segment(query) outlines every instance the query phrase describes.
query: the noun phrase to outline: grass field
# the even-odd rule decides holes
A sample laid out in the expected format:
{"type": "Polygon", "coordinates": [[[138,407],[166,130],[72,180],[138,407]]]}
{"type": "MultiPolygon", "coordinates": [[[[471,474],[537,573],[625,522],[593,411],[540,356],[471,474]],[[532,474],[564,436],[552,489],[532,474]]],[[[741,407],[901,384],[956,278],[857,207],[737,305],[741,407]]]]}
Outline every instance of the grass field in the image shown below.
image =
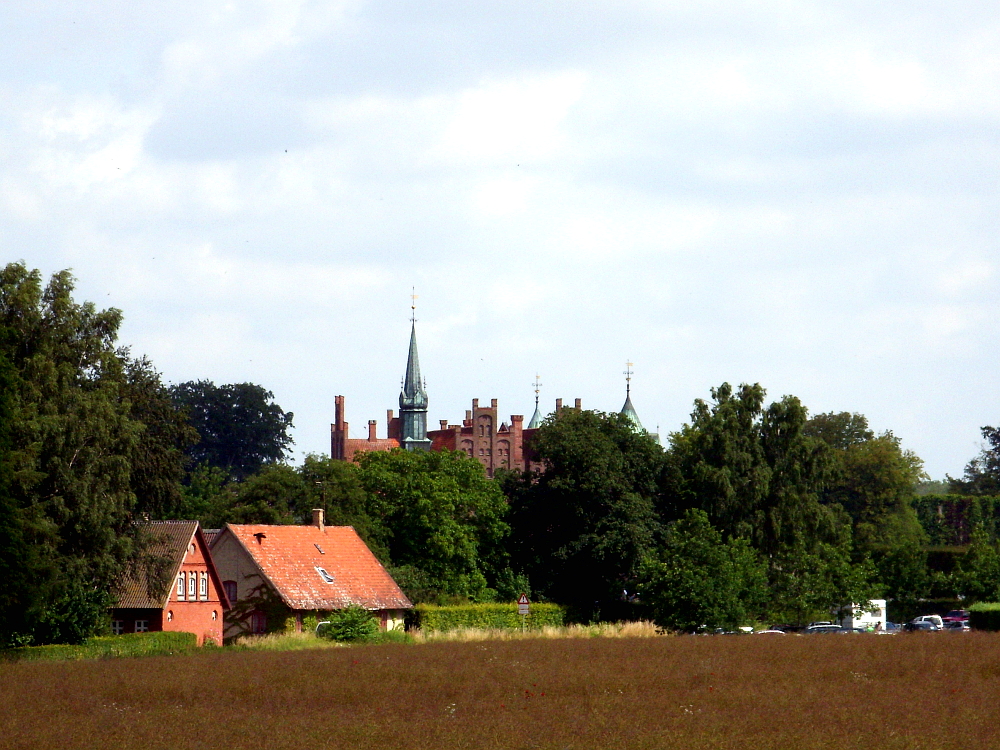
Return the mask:
{"type": "Polygon", "coordinates": [[[879,636],[783,636],[537,639],[369,646],[293,651],[216,651],[183,656],[64,662],[0,663],[0,748],[380,748],[783,748],[1000,748],[1000,635],[974,633],[879,636]]]}

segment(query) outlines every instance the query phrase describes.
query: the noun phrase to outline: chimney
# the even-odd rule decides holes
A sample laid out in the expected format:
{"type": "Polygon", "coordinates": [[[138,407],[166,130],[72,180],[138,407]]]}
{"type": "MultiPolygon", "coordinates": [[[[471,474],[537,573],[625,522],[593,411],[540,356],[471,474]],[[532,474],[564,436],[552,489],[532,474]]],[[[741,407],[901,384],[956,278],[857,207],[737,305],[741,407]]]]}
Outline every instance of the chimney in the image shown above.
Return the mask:
{"type": "Polygon", "coordinates": [[[325,521],[324,519],[325,513],[324,509],[320,508],[318,509],[312,509],[312,525],[318,527],[320,531],[325,531],[325,521]]]}
{"type": "Polygon", "coordinates": [[[465,414],[465,418],[466,422],[471,422],[472,418],[472,411],[470,410],[466,410],[465,414]]]}
{"type": "Polygon", "coordinates": [[[477,398],[472,400],[473,411],[474,410],[479,408],[479,399],[477,398]]]}
{"type": "Polygon", "coordinates": [[[441,419],[443,420],[439,420],[440,428],[442,430],[446,430],[448,425],[448,423],[447,419],[441,419]]]}
{"type": "Polygon", "coordinates": [[[560,399],[562,398],[556,399],[556,404],[555,408],[556,412],[557,412],[561,411],[562,407],[562,399],[560,399]]]}
{"type": "Polygon", "coordinates": [[[377,420],[368,420],[368,441],[373,442],[377,440],[376,433],[377,420]]]}
{"type": "Polygon", "coordinates": [[[496,398],[492,398],[494,399],[491,399],[491,408],[496,409],[498,405],[498,401],[496,398]]]}
{"type": "Polygon", "coordinates": [[[579,410],[581,409],[582,399],[580,398],[576,398],[575,401],[575,407],[578,411],[579,410]]]}

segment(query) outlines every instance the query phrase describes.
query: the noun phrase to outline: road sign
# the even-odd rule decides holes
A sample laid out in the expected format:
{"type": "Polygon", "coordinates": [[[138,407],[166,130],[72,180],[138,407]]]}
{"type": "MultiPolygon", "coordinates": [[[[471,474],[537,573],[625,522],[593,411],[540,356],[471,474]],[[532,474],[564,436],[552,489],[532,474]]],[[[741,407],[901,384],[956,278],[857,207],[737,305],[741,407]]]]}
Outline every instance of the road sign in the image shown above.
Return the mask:
{"type": "Polygon", "coordinates": [[[519,615],[529,615],[529,601],[527,595],[523,592],[518,599],[518,611],[519,615]]]}

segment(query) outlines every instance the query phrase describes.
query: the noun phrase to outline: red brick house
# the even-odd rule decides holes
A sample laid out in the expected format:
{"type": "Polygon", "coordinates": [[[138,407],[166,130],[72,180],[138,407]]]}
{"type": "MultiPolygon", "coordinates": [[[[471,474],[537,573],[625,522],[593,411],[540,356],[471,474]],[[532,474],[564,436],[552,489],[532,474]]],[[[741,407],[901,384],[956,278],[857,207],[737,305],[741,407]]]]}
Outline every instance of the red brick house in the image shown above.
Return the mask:
{"type": "Polygon", "coordinates": [[[222,645],[224,616],[230,605],[211,556],[207,542],[197,521],[154,521],[148,527],[154,539],[152,553],[167,560],[168,574],[165,583],[151,591],[147,583],[145,571],[138,571],[126,578],[118,594],[117,606],[110,610],[112,632],[116,634],[142,632],[167,631],[190,632],[196,634],[198,646],[209,640],[222,645]]]}
{"type": "Polygon", "coordinates": [[[323,510],[314,510],[312,525],[227,525],[214,540],[211,551],[226,590],[234,605],[226,623],[225,637],[272,632],[292,627],[301,631],[304,617],[357,605],[372,611],[378,618],[383,629],[402,627],[403,613],[413,605],[351,526],[325,526],[323,510]]]}

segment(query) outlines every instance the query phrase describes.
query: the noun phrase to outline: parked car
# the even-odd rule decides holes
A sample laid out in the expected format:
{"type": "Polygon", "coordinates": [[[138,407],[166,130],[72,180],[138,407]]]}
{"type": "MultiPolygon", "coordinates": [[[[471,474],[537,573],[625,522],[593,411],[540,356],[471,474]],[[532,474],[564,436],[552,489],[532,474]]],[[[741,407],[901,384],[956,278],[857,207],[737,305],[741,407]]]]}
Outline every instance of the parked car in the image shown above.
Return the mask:
{"type": "Polygon", "coordinates": [[[944,625],[943,618],[939,615],[925,615],[914,618],[913,622],[924,622],[924,621],[933,623],[938,629],[942,629],[944,625]]]}
{"type": "Polygon", "coordinates": [[[956,622],[963,622],[968,623],[969,619],[969,610],[952,610],[942,617],[943,623],[956,622]]]}
{"type": "Polygon", "coordinates": [[[930,620],[917,619],[907,623],[903,627],[903,629],[908,632],[912,632],[927,631],[931,632],[943,629],[930,620]]]}
{"type": "Polygon", "coordinates": [[[970,632],[970,628],[967,622],[959,621],[950,621],[945,623],[943,629],[948,632],[970,632]]]}
{"type": "Polygon", "coordinates": [[[857,632],[855,629],[842,627],[834,624],[826,624],[822,625],[814,625],[806,628],[803,632],[805,634],[852,634],[857,632]]]}

